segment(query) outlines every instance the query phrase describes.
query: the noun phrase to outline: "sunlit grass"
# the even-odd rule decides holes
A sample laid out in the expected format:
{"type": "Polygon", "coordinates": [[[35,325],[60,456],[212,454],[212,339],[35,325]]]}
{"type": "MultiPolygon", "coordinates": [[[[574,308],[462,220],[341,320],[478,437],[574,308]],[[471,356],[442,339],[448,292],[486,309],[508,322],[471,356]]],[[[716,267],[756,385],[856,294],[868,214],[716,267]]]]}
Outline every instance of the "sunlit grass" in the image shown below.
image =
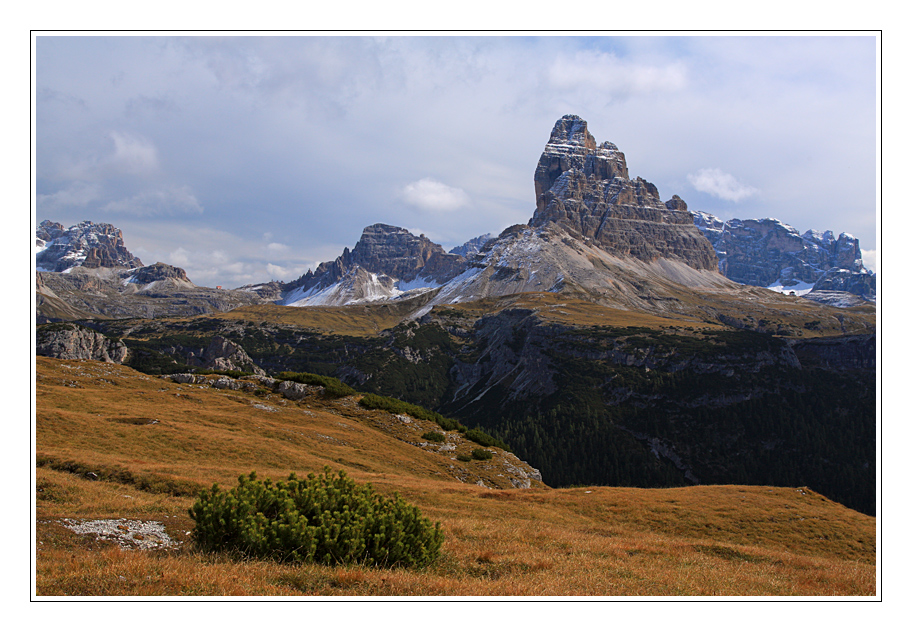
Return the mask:
{"type": "MultiPolygon", "coordinates": [[[[431,423],[392,424],[387,413],[364,410],[349,400],[306,400],[302,405],[267,397],[178,385],[118,366],[38,358],[36,439],[43,466],[36,468],[36,587],[39,595],[512,596],[655,595],[874,595],[876,588],[875,519],[848,509],[806,489],[735,486],[703,486],[673,489],[591,488],[488,489],[454,478],[452,456],[416,446],[431,423]],[[441,521],[446,538],[438,562],[424,570],[286,565],[197,552],[187,534],[194,526],[186,511],[193,502],[192,486],[233,485],[238,475],[256,470],[261,477],[284,478],[290,472],[320,471],[324,465],[343,469],[358,482],[370,482],[381,494],[399,493],[433,521],[441,521]],[[127,551],[67,530],[58,522],[64,518],[125,518],[161,521],[180,546],[168,551],[127,551]],[[133,419],[156,419],[154,425],[124,422],[133,419]]],[[[498,479],[495,460],[459,465],[493,485],[498,479]]]]}

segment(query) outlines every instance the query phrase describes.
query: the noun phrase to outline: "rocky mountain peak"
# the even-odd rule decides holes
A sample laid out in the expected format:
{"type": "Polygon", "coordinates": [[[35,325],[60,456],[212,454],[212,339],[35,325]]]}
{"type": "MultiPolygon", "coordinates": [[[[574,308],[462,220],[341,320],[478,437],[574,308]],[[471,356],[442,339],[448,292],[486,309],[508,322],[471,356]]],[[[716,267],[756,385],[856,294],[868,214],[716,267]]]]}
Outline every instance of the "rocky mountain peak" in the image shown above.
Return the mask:
{"type": "Polygon", "coordinates": [[[495,238],[495,235],[490,233],[486,233],[470,240],[459,246],[452,248],[449,252],[452,254],[459,255],[467,258],[477,253],[489,242],[495,238]]]}
{"type": "Polygon", "coordinates": [[[466,268],[465,257],[447,253],[443,248],[423,235],[416,236],[404,228],[378,223],[366,227],[354,248],[350,250],[346,247],[335,261],[321,263],[315,271],[309,271],[297,280],[284,286],[286,304],[322,304],[341,301],[368,301],[395,297],[417,287],[436,287],[458,275],[466,268]]]}
{"type": "Polygon", "coordinates": [[[606,141],[600,146],[596,146],[596,140],[588,130],[586,121],[575,115],[566,115],[556,122],[535,171],[534,180],[537,205],[537,211],[542,211],[547,204],[542,198],[554,185],[558,178],[571,169],[583,172],[586,177],[591,175],[601,180],[610,179],[616,175],[628,177],[625,155],[612,143],[606,141]]]}
{"type": "Polygon", "coordinates": [[[416,236],[404,228],[381,224],[375,224],[365,228],[359,241],[351,252],[350,263],[358,265],[370,272],[382,273],[394,278],[410,281],[414,279],[425,265],[434,258],[450,257],[441,246],[427,239],[424,235],[416,236]]]}
{"type": "Polygon", "coordinates": [[[140,259],[136,257],[125,247],[121,231],[110,224],[85,221],[66,229],[60,223],[43,220],[36,230],[36,266],[39,270],[59,272],[78,266],[89,268],[135,268],[143,265],[140,259]]]}
{"type": "Polygon", "coordinates": [[[710,270],[717,268],[716,254],[696,227],[684,201],[676,195],[666,203],[661,200],[656,186],[642,178],[630,179],[624,154],[613,143],[607,142],[597,145],[594,137],[589,133],[586,121],[575,115],[567,115],[557,121],[535,170],[536,211],[530,223],[534,228],[554,223],[575,237],[594,242],[598,247],[614,256],[635,258],[647,262],[663,259],[678,260],[695,269],[710,270]]]}
{"type": "Polygon", "coordinates": [[[731,219],[724,222],[708,213],[692,211],[696,225],[704,234],[718,255],[720,272],[726,277],[740,283],[795,293],[816,300],[830,297],[818,297],[819,292],[841,292],[859,296],[872,301],[876,295],[876,277],[864,268],[859,240],[847,233],[841,233],[837,238],[832,230],[821,231],[808,230],[801,234],[797,229],[774,218],[752,219],[731,219]]]}
{"type": "Polygon", "coordinates": [[[146,284],[163,280],[170,279],[192,284],[186,274],[184,269],[166,264],[161,262],[158,262],[152,265],[143,267],[136,270],[130,278],[130,282],[138,284],[146,284]]]}

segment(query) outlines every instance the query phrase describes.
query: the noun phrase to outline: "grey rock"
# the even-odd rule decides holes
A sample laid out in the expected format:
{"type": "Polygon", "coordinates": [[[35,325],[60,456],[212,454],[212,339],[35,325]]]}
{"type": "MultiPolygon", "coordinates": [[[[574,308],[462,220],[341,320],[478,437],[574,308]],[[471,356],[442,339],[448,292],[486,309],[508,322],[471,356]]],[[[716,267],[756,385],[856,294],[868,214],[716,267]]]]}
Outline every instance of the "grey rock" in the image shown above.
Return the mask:
{"type": "Polygon", "coordinates": [[[597,146],[594,138],[588,131],[586,121],[575,115],[566,115],[556,123],[535,170],[536,211],[530,223],[533,228],[555,223],[574,236],[594,242],[600,249],[614,256],[635,258],[647,262],[663,259],[682,261],[694,269],[714,269],[717,264],[715,253],[697,229],[683,201],[676,196],[667,204],[661,201],[657,187],[641,178],[630,180],[624,155],[613,143],[605,142],[597,146]]]}
{"type": "Polygon", "coordinates": [[[126,249],[121,231],[110,224],[101,223],[97,224],[90,221],[84,221],[67,229],[61,224],[45,220],[39,226],[36,232],[36,246],[42,250],[36,255],[36,266],[40,269],[58,272],[78,266],[90,268],[107,267],[137,268],[143,265],[141,261],[126,249]]]}
{"type": "Polygon", "coordinates": [[[128,349],[122,341],[111,339],[100,333],[83,326],[71,323],[60,323],[39,327],[36,333],[36,353],[40,355],[64,359],[76,359],[93,360],[119,364],[124,362],[128,355],[128,349]]]}
{"type": "Polygon", "coordinates": [[[876,276],[864,267],[859,240],[845,232],[836,237],[832,231],[820,232],[809,230],[802,234],[794,228],[775,219],[733,219],[723,222],[710,214],[691,211],[695,224],[712,245],[718,257],[720,272],[728,278],[739,283],[763,287],[779,282],[786,288],[802,283],[814,285],[813,290],[805,298],[835,305],[846,303],[821,292],[835,292],[848,293],[870,300],[876,299],[876,276]]]}
{"type": "Polygon", "coordinates": [[[240,345],[225,338],[217,335],[212,338],[208,346],[204,351],[200,360],[202,368],[223,371],[249,371],[259,375],[265,375],[265,371],[258,367],[240,345]]]}

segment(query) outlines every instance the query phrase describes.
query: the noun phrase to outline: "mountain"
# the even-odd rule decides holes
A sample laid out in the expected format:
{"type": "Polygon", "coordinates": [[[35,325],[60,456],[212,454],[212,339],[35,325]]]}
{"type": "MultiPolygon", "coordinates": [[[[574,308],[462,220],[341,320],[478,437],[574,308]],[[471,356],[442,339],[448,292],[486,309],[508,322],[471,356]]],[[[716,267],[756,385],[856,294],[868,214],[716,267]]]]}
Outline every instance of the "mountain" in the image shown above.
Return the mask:
{"type": "Polygon", "coordinates": [[[346,248],[335,261],[322,263],[315,271],[309,271],[297,280],[285,286],[283,304],[296,306],[319,305],[347,305],[399,297],[412,291],[437,287],[450,280],[465,269],[465,260],[462,256],[446,253],[442,247],[432,242],[423,235],[415,236],[405,229],[384,224],[375,224],[365,228],[359,241],[351,251],[346,248]]]}
{"type": "Polygon", "coordinates": [[[490,233],[485,234],[474,238],[461,245],[453,248],[449,251],[452,254],[459,255],[463,257],[467,257],[478,252],[490,241],[496,237],[490,233]]]}
{"type": "Polygon", "coordinates": [[[109,267],[138,268],[144,264],[125,248],[121,231],[110,224],[96,224],[90,221],[84,221],[67,229],[63,225],[46,219],[39,226],[36,232],[36,268],[40,271],[61,272],[79,266],[87,268],[109,267]]]}
{"type": "Polygon", "coordinates": [[[529,225],[535,228],[555,224],[584,243],[591,243],[612,256],[634,258],[644,262],[653,262],[660,259],[681,262],[696,270],[714,270],[716,263],[715,255],[694,225],[690,216],[674,196],[667,204],[662,202],[656,186],[640,177],[630,180],[624,154],[612,143],[606,141],[599,146],[588,130],[586,121],[575,115],[567,115],[556,123],[535,171],[536,211],[529,225]]]}
{"type": "Polygon", "coordinates": [[[846,306],[876,300],[876,276],[864,267],[858,239],[847,233],[841,233],[837,239],[832,231],[821,232],[809,230],[802,234],[793,227],[771,218],[723,221],[708,213],[692,211],[694,222],[711,244],[719,259],[719,270],[726,277],[739,283],[769,288],[784,293],[791,293],[821,302],[846,306]]]}
{"type": "Polygon", "coordinates": [[[67,229],[61,224],[46,219],[36,229],[36,305],[38,322],[92,318],[108,318],[186,316],[229,310],[244,305],[263,303],[265,299],[255,293],[199,287],[192,283],[183,269],[159,262],[147,267],[125,247],[121,230],[109,224],[84,221],[67,229]]]}
{"type": "MultiPolygon", "coordinates": [[[[355,247],[289,284],[268,283],[238,291],[252,302],[281,301],[287,305],[250,304],[231,312],[180,319],[68,317],[126,347],[125,364],[152,375],[190,371],[212,363],[276,375],[284,371],[330,375],[361,391],[394,397],[452,416],[505,440],[552,485],[668,486],[702,484],[808,486],[848,506],[873,515],[876,507],[876,307],[869,303],[842,309],[738,283],[719,272],[719,258],[678,195],[663,201],[656,187],[641,178],[630,178],[624,155],[609,142],[598,145],[581,118],[571,115],[558,120],[532,174],[537,205],[529,223],[510,227],[466,256],[448,253],[425,237],[383,223],[367,227],[355,247]]],[[[97,337],[48,330],[49,353],[95,353],[97,337]]],[[[97,283],[101,270],[122,281],[135,270],[76,267],[67,274],[44,272],[49,281],[97,283]]],[[[854,262],[851,240],[832,239],[834,262],[854,262]]],[[[109,314],[131,305],[119,294],[110,296],[109,314]]],[[[171,290],[155,300],[166,306],[179,304],[171,290]]],[[[89,313],[95,305],[68,298],[71,304],[89,313]]],[[[725,227],[707,218],[706,224],[722,236],[725,227]]],[[[89,288],[77,297],[85,301],[97,294],[89,288]]]]}
{"type": "Polygon", "coordinates": [[[517,293],[542,291],[581,294],[603,305],[662,312],[673,308],[667,300],[696,288],[734,291],[737,286],[718,273],[716,255],[677,196],[663,203],[655,186],[642,178],[630,179],[624,155],[610,141],[597,145],[583,118],[570,114],[557,121],[535,169],[533,179],[537,201],[530,223],[509,227],[494,239],[484,235],[447,255],[440,246],[400,228],[379,224],[367,227],[354,249],[285,286],[281,303],[294,306],[358,304],[428,294],[428,299],[413,316],[419,317],[436,305],[462,302],[517,293]]]}

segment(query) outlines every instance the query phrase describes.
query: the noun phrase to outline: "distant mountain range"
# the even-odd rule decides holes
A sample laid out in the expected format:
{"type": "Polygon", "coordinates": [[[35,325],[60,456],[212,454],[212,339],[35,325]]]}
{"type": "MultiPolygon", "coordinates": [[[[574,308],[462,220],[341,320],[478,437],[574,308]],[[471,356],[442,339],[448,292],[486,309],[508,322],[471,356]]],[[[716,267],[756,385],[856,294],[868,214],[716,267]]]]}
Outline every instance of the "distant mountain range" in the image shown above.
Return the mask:
{"type": "Polygon", "coordinates": [[[849,306],[876,299],[876,275],[864,267],[859,241],[850,234],[841,233],[837,239],[832,231],[821,232],[809,230],[802,234],[794,228],[775,219],[721,220],[708,213],[693,212],[694,222],[711,243],[719,259],[720,272],[736,282],[763,287],[785,293],[792,293],[815,301],[841,306],[849,306]]]}
{"type": "Polygon", "coordinates": [[[707,213],[691,211],[677,194],[663,202],[655,185],[641,178],[630,178],[624,154],[612,142],[597,143],[582,118],[569,114],[556,122],[533,175],[537,207],[528,224],[512,226],[497,236],[483,235],[447,252],[439,245],[399,227],[379,223],[366,227],[354,247],[293,281],[248,285],[234,291],[196,287],[182,270],[162,263],[147,267],[125,247],[120,230],[108,224],[81,223],[67,229],[57,222],[43,221],[36,232],[39,314],[51,318],[66,316],[68,304],[73,315],[182,315],[266,302],[292,306],[339,306],[401,300],[424,296],[418,316],[436,305],[531,291],[568,292],[603,305],[654,312],[694,312],[671,301],[680,291],[735,291],[734,283],[758,286],[836,306],[853,306],[876,298],[876,276],[863,267],[858,240],[844,233],[837,238],[830,232],[799,231],[774,219],[722,221],[707,213]],[[117,300],[101,300],[96,296],[100,293],[117,300]],[[156,296],[163,304],[152,307],[156,296]]]}
{"type": "Polygon", "coordinates": [[[150,374],[210,370],[331,375],[358,390],[402,399],[453,417],[504,439],[552,485],[672,486],[701,483],[807,486],[869,514],[876,509],[876,319],[874,277],[862,266],[858,241],[850,236],[798,231],[775,220],[721,220],[689,209],[678,195],[663,200],[655,184],[629,174],[625,156],[612,142],[597,143],[580,116],[565,116],[556,122],[533,173],[537,205],[529,221],[447,252],[424,236],[385,223],[368,226],[354,247],[289,283],[271,282],[231,290],[196,287],[181,269],[161,263],[146,267],[125,248],[117,228],[85,222],[70,230],[44,221],[39,228],[36,289],[38,321],[72,320],[38,327],[37,352],[60,357],[122,362],[150,374]]]}

